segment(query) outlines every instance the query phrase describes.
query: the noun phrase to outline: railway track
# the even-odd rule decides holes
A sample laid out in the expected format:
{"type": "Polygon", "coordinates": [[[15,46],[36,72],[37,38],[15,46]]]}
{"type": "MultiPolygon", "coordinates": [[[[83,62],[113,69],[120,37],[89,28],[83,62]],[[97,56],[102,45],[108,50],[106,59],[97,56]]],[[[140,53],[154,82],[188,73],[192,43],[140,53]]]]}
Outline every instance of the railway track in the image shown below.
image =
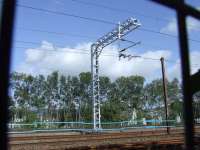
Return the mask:
{"type": "Polygon", "coordinates": [[[10,139],[9,146],[10,144],[10,149],[16,150],[21,149],[78,149],[106,149],[110,147],[123,149],[143,147],[159,145],[159,146],[168,145],[179,145],[179,146],[183,145],[184,138],[183,134],[183,129],[171,129],[171,132],[168,136],[165,129],[158,129],[160,130],[130,131],[123,132],[101,133],[79,134],[72,135],[68,135],[64,133],[51,133],[53,134],[45,133],[41,134],[23,135],[11,135],[9,139],[10,139]]]}

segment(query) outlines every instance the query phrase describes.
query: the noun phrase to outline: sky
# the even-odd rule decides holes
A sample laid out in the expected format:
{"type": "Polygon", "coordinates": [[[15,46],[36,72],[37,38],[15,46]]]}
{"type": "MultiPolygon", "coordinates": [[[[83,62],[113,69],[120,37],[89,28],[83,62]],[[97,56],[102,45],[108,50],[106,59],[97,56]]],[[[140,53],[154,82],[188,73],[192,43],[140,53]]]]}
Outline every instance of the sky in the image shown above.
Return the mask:
{"type": "MultiPolygon", "coordinates": [[[[11,72],[15,71],[22,72],[34,75],[42,74],[47,75],[54,71],[58,71],[63,74],[68,75],[77,75],[81,72],[85,72],[90,71],[90,46],[101,37],[112,30],[117,25],[104,22],[119,23],[131,17],[138,19],[142,26],[123,37],[124,39],[136,42],[141,42],[141,44],[127,50],[127,54],[143,56],[133,60],[123,59],[119,60],[118,55],[118,51],[130,45],[130,43],[117,41],[104,49],[100,57],[100,75],[108,76],[113,80],[120,76],[141,75],[148,81],[161,77],[161,66],[159,60],[150,60],[155,59],[165,58],[166,71],[167,77],[171,80],[176,77],[180,79],[180,66],[179,49],[177,36],[176,13],[169,9],[146,0],[69,0],[18,0],[13,43],[12,65],[11,72]],[[171,36],[163,34],[170,34],[171,36]]],[[[191,73],[196,72],[200,67],[200,22],[192,18],[187,19],[188,28],[190,52],[191,64],[191,73]]],[[[199,9],[200,7],[200,0],[188,0],[187,3],[199,9]]]]}

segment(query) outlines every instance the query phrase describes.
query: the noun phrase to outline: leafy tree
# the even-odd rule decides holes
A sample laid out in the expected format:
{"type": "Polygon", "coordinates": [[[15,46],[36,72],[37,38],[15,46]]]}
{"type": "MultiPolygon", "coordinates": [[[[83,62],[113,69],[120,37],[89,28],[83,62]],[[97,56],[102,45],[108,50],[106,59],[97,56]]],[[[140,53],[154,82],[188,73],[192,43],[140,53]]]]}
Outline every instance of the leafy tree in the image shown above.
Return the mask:
{"type": "Polygon", "coordinates": [[[67,87],[68,89],[67,81],[65,76],[61,75],[59,81],[59,109],[60,107],[59,112],[59,121],[65,121],[67,118],[66,119],[67,109],[69,109],[67,103],[67,99],[68,101],[67,96],[67,87]]]}
{"type": "Polygon", "coordinates": [[[44,108],[45,110],[45,108],[47,101],[45,96],[47,95],[45,95],[46,91],[46,84],[45,77],[42,75],[40,75],[36,77],[33,80],[33,86],[32,93],[33,97],[32,106],[38,111],[42,111],[44,108]]]}
{"type": "Polygon", "coordinates": [[[169,117],[170,119],[174,119],[178,116],[183,117],[183,109],[182,96],[180,87],[178,79],[175,78],[175,79],[168,83],[168,87],[167,85],[168,91],[168,100],[169,106],[168,104],[169,110],[169,117]]]}
{"type": "Polygon", "coordinates": [[[91,73],[89,72],[83,72],[79,74],[80,84],[80,100],[79,98],[80,102],[79,104],[80,106],[79,110],[80,115],[79,118],[80,116],[79,120],[82,121],[91,121],[92,115],[92,107],[91,103],[92,105],[91,94],[91,73]]]}
{"type": "Polygon", "coordinates": [[[155,115],[157,116],[160,115],[164,118],[164,104],[163,89],[162,80],[160,79],[156,79],[158,80],[154,80],[150,83],[146,84],[145,88],[144,89],[144,96],[143,109],[148,113],[147,116],[147,117],[151,117],[155,115]]]}
{"type": "Polygon", "coordinates": [[[58,103],[59,99],[58,88],[58,72],[53,72],[53,73],[47,76],[47,85],[46,89],[47,91],[45,95],[45,96],[47,100],[48,107],[48,111],[50,115],[50,120],[57,120],[58,115],[57,110],[59,106],[58,103]]]}
{"type": "Polygon", "coordinates": [[[131,76],[129,77],[121,77],[112,83],[107,82],[107,90],[106,88],[108,95],[107,93],[108,100],[106,101],[105,102],[102,107],[103,112],[102,113],[103,119],[107,120],[106,117],[106,116],[111,120],[109,121],[125,120],[130,119],[132,116],[133,110],[136,109],[138,110],[136,111],[140,111],[141,107],[143,87],[144,82],[144,78],[140,76],[131,76]]]}
{"type": "MultiPolygon", "coordinates": [[[[35,76],[15,72],[11,74],[10,97],[9,101],[10,117],[13,121],[16,115],[17,118],[21,118],[26,122],[30,122],[38,120],[42,117],[42,120],[47,119],[50,121],[87,121],[92,122],[92,113],[91,84],[91,72],[83,72],[78,75],[80,76],[67,76],[61,75],[56,71],[46,76],[41,75],[35,76]]],[[[100,93],[102,121],[114,121],[131,120],[134,109],[136,108],[138,120],[143,117],[150,118],[154,115],[160,116],[160,115],[164,117],[164,109],[163,88],[161,79],[157,79],[145,84],[145,78],[141,76],[120,77],[113,81],[111,81],[109,77],[101,76],[100,79],[100,93]]],[[[172,82],[167,81],[167,85],[170,113],[170,118],[173,119],[178,115],[182,116],[182,101],[181,88],[177,79],[170,81],[172,82]]],[[[196,104],[199,100],[198,92],[194,97],[196,104]]]]}
{"type": "Polygon", "coordinates": [[[8,115],[10,122],[14,122],[16,110],[15,103],[12,97],[8,97],[8,103],[9,117],[8,115]]]}
{"type": "Polygon", "coordinates": [[[33,98],[32,89],[33,91],[33,76],[14,72],[11,76],[11,88],[13,89],[14,93],[14,98],[19,107],[18,111],[19,110],[23,115],[22,114],[23,118],[22,119],[26,120],[29,116],[28,110],[31,109],[31,106],[33,98]]]}

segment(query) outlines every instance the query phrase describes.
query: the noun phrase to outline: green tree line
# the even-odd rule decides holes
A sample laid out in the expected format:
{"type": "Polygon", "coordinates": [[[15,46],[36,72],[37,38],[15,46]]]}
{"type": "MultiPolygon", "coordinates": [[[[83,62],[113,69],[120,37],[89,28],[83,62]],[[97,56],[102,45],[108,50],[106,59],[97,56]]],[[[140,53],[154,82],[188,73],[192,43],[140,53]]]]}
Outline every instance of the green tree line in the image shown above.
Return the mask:
{"type": "MultiPolygon", "coordinates": [[[[42,75],[33,76],[28,74],[13,72],[10,77],[10,95],[9,100],[10,122],[14,122],[18,118],[22,119],[25,122],[42,121],[46,120],[51,121],[79,121],[92,122],[92,111],[91,88],[91,74],[88,72],[83,72],[76,76],[67,76],[54,72],[46,76],[42,75]]],[[[164,104],[162,82],[160,78],[147,83],[145,82],[145,78],[141,76],[136,76],[120,77],[113,81],[109,77],[101,76],[100,81],[101,116],[102,121],[119,121],[130,120],[135,109],[137,113],[137,119],[145,118],[149,119],[161,116],[164,118],[164,104]]],[[[168,104],[170,115],[170,119],[174,119],[178,116],[182,117],[182,98],[179,80],[175,79],[171,81],[167,81],[168,99],[168,104]]]]}

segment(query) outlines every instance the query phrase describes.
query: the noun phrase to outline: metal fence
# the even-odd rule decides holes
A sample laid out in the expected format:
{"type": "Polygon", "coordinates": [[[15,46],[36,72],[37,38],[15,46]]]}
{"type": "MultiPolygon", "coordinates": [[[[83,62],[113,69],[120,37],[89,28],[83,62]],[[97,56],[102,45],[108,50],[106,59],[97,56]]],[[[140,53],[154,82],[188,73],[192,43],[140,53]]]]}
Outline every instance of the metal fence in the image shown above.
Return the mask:
{"type": "MultiPolygon", "coordinates": [[[[93,123],[91,122],[35,122],[31,123],[9,123],[8,126],[10,132],[20,132],[33,131],[37,132],[44,131],[51,131],[49,130],[56,131],[75,131],[92,130],[93,128],[93,123]]],[[[161,120],[154,119],[150,120],[141,120],[129,121],[109,122],[102,122],[101,125],[101,129],[102,131],[111,130],[119,130],[138,129],[148,129],[167,128],[166,123],[168,123],[169,127],[178,127],[183,126],[182,122],[178,122],[175,120],[161,120]]]]}

